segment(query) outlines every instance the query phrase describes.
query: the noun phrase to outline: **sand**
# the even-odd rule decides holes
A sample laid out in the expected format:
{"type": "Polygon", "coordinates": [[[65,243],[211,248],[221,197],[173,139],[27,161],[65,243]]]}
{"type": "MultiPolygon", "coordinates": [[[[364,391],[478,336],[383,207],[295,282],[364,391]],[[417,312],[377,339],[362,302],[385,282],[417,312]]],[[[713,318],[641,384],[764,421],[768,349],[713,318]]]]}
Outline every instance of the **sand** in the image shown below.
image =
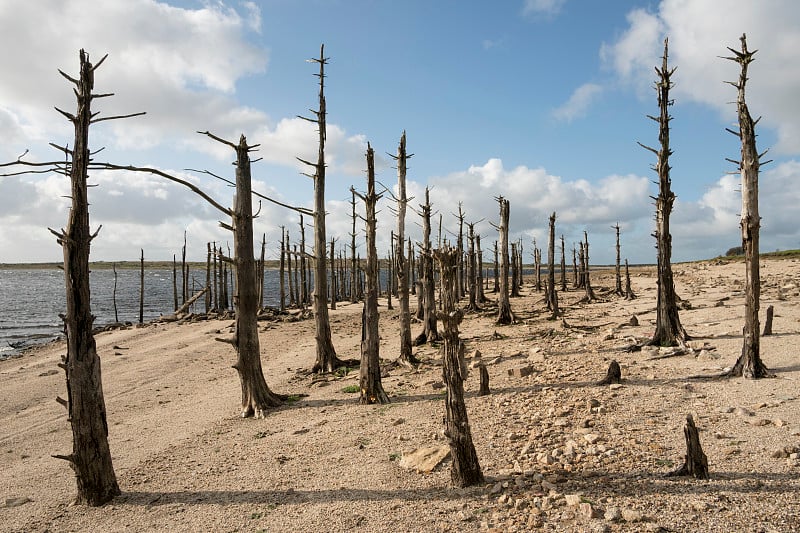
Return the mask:
{"type": "MultiPolygon", "coordinates": [[[[492,394],[478,398],[478,371],[472,371],[465,385],[471,427],[486,484],[460,490],[450,485],[449,459],[427,475],[399,466],[404,451],[442,444],[443,391],[437,347],[414,349],[425,362],[418,370],[392,369],[382,381],[393,403],[381,406],[360,406],[357,395],[342,390],[358,382],[357,371],[319,381],[306,373],[314,358],[313,320],[260,323],[264,371],[269,386],[277,392],[309,395],[258,420],[239,418],[240,389],[231,346],[213,340],[230,329],[232,320],[161,324],[97,334],[108,415],[110,444],[122,495],[101,509],[71,505],[76,482],[67,464],[50,456],[71,450],[71,435],[64,410],[53,398],[66,393],[63,373],[55,367],[65,347],[55,342],[0,364],[0,531],[531,531],[800,531],[800,402],[797,381],[800,376],[800,261],[768,260],[762,262],[762,307],[775,306],[774,335],[762,339],[763,360],[778,376],[772,379],[689,380],[689,375],[717,373],[734,362],[741,349],[744,264],[695,263],[674,265],[677,292],[687,305],[679,314],[697,349],[684,356],[652,360],[657,351],[626,353],[622,348],[653,333],[656,287],[653,267],[634,270],[633,287],[638,299],[628,302],[611,294],[611,272],[594,274],[593,285],[601,301],[579,304],[580,290],[559,295],[566,323],[548,321],[541,294],[527,278],[522,297],[510,301],[519,321],[514,326],[495,326],[491,313],[469,313],[460,329],[470,357],[478,349],[488,366],[492,394]],[[710,480],[663,477],[681,464],[685,448],[682,427],[688,413],[693,413],[709,464],[710,480]],[[622,386],[597,386],[612,358],[621,363],[622,386]],[[513,377],[508,371],[529,366],[535,371],[526,377],[513,377]],[[639,326],[626,325],[635,314],[639,326]]],[[[361,304],[343,304],[331,313],[334,344],[341,358],[359,358],[361,304]]],[[[397,316],[381,299],[381,358],[391,361],[398,351],[397,316]]]]}

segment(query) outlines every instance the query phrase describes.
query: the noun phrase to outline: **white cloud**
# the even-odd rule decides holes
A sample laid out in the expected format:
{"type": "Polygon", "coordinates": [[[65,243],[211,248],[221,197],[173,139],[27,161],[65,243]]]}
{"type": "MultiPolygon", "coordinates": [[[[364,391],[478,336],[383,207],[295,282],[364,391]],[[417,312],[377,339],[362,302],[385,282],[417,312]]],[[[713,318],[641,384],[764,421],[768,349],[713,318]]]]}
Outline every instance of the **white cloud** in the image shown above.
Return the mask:
{"type": "Polygon", "coordinates": [[[604,89],[599,85],[592,83],[586,83],[577,88],[570,97],[564,104],[553,110],[553,117],[561,121],[570,122],[577,118],[584,117],[592,104],[604,89]]]}
{"type": "Polygon", "coordinates": [[[553,15],[557,15],[561,10],[566,2],[566,0],[525,0],[522,11],[523,15],[532,15],[536,14],[553,15]]]}
{"type": "Polygon", "coordinates": [[[628,28],[615,42],[603,44],[600,56],[623,80],[640,88],[651,86],[654,78],[653,68],[663,54],[663,37],[669,37],[670,64],[678,68],[674,79],[676,84],[671,94],[675,99],[706,104],[718,110],[723,117],[734,122],[736,108],[728,103],[735,99],[735,89],[722,81],[738,79],[738,64],[719,58],[730,54],[726,47],[739,48],[741,33],[747,33],[748,48],[759,50],[749,70],[748,103],[754,116],[763,115],[761,126],[774,128],[778,136],[776,151],[780,154],[800,154],[800,103],[796,96],[800,90],[800,56],[796,52],[800,45],[800,4],[791,0],[778,0],[757,3],[746,0],[731,0],[725,3],[723,17],[718,2],[689,0],[662,0],[654,13],[636,9],[628,14],[628,28]]]}

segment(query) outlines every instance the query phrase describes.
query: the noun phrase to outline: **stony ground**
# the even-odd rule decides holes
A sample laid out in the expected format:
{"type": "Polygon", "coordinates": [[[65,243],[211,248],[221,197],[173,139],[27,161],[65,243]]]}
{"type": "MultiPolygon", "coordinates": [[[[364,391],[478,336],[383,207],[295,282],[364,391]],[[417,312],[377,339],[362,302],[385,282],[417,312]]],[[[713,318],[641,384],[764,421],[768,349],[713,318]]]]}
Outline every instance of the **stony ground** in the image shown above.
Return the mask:
{"type": "MultiPolygon", "coordinates": [[[[101,509],[71,506],[75,480],[66,463],[50,456],[70,450],[70,431],[62,408],[52,400],[64,391],[63,375],[55,367],[64,346],[53,344],[0,364],[0,531],[527,531],[800,531],[800,401],[797,380],[800,375],[800,261],[770,260],[763,263],[762,307],[775,306],[774,335],[762,338],[763,360],[778,377],[764,380],[689,380],[690,375],[718,373],[734,362],[741,348],[743,264],[676,264],[677,292],[684,302],[679,316],[693,339],[690,354],[657,359],[669,353],[655,349],[629,353],[621,349],[652,334],[656,293],[653,267],[634,271],[633,286],[638,298],[629,302],[610,294],[610,272],[596,273],[592,281],[600,301],[580,304],[581,291],[560,294],[564,321],[548,321],[541,296],[527,279],[522,297],[511,300],[518,322],[512,326],[495,326],[491,312],[468,314],[460,329],[472,364],[476,350],[489,371],[492,394],[478,397],[478,372],[473,370],[466,384],[469,418],[486,484],[465,489],[450,487],[449,459],[426,475],[402,466],[404,454],[419,448],[442,446],[443,389],[437,347],[421,347],[415,353],[426,362],[415,371],[392,369],[382,381],[393,402],[382,406],[360,406],[350,387],[358,382],[357,372],[318,379],[307,374],[314,357],[313,321],[261,322],[263,363],[269,385],[278,392],[308,395],[258,420],[238,418],[239,388],[230,347],[212,339],[228,330],[231,320],[151,326],[99,334],[112,452],[123,495],[101,509]],[[664,476],[682,463],[685,446],[682,430],[688,413],[693,415],[710,468],[709,481],[664,476]],[[612,359],[622,365],[621,385],[597,386],[612,359]]],[[[344,304],[332,314],[335,346],[341,358],[359,358],[361,305],[344,304]]],[[[390,362],[398,350],[396,312],[381,308],[382,358],[390,362]]]]}

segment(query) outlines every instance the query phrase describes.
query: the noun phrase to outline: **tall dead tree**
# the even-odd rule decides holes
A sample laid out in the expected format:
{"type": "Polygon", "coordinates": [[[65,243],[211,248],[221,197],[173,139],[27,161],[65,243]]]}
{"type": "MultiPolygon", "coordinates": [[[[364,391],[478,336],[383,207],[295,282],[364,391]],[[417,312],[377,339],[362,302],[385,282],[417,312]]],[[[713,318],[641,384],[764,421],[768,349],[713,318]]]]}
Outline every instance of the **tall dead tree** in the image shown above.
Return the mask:
{"type": "Polygon", "coordinates": [[[500,223],[497,227],[499,235],[499,287],[498,313],[496,323],[503,325],[507,325],[513,323],[514,319],[510,304],[508,282],[509,268],[508,245],[508,233],[510,210],[509,201],[501,196],[497,198],[500,208],[500,223]]]}
{"type": "Polygon", "coordinates": [[[654,168],[659,178],[659,193],[656,199],[656,227],[654,235],[656,239],[658,276],[657,283],[658,287],[655,331],[650,344],[662,346],[671,346],[684,343],[688,337],[680,321],[679,317],[671,263],[671,248],[670,217],[675,198],[671,185],[669,158],[672,153],[669,137],[671,117],[667,109],[674,103],[669,96],[669,92],[673,85],[671,77],[676,68],[670,69],[668,65],[668,39],[665,39],[662,66],[655,69],[658,77],[655,84],[660,113],[658,117],[647,116],[659,124],[659,135],[660,149],[657,150],[641,143],[639,145],[652,152],[657,156],[657,162],[654,168]]]}
{"type": "Polygon", "coordinates": [[[534,238],[533,243],[534,250],[533,252],[534,264],[535,286],[536,291],[538,292],[542,290],[542,286],[541,265],[542,267],[541,249],[537,248],[536,241],[534,238]]]}
{"type": "MultiPolygon", "coordinates": [[[[457,266],[457,291],[456,295],[459,300],[463,298],[465,291],[466,281],[465,283],[464,244],[464,230],[463,232],[465,215],[463,209],[463,204],[460,200],[458,203],[458,214],[453,214],[458,220],[459,224],[458,239],[456,244],[458,253],[457,266]]],[[[441,243],[440,241],[439,247],[441,247],[441,243]]]]}
{"type": "Polygon", "coordinates": [[[325,161],[326,125],[326,102],[324,94],[324,85],[325,77],[324,68],[328,60],[324,55],[324,43],[320,49],[320,57],[308,60],[319,65],[319,83],[318,110],[312,111],[317,118],[312,119],[299,117],[318,125],[318,156],[316,164],[297,158],[302,162],[314,168],[314,175],[309,175],[314,181],[314,271],[315,284],[313,304],[316,334],[316,359],[311,372],[332,372],[344,364],[337,356],[333,344],[328,310],[327,293],[326,229],[325,192],[326,166],[325,161]]]}
{"type": "Polygon", "coordinates": [[[480,234],[476,233],[475,236],[477,258],[476,263],[477,270],[476,275],[477,303],[480,305],[485,303],[487,299],[484,292],[483,260],[483,255],[480,242],[481,240],[480,234]]]}
{"type": "Polygon", "coordinates": [[[573,289],[577,289],[579,286],[579,278],[577,266],[577,255],[576,248],[573,242],[572,255],[572,269],[573,285],[573,289]]]}
{"type": "Polygon", "coordinates": [[[625,294],[622,287],[621,266],[620,241],[620,227],[618,221],[611,229],[615,229],[616,237],[616,252],[615,275],[615,294],[622,296],[625,294]]]}
{"type": "Polygon", "coordinates": [[[67,400],[58,399],[67,409],[73,437],[73,450],[71,454],[53,456],[68,461],[76,476],[77,486],[76,503],[100,506],[120,494],[113,466],[108,440],[108,427],[101,375],[101,362],[97,353],[93,330],[94,317],[90,305],[89,257],[91,241],[98,235],[90,233],[87,185],[88,169],[91,159],[88,138],[90,124],[117,117],[97,118],[90,109],[93,99],[112,95],[92,93],[94,86],[94,72],[104,62],[106,55],[93,67],[87,53],[80,49],[80,79],[75,79],[60,71],[61,75],[76,85],[77,111],[75,115],[59,110],[74,126],[74,149],[61,148],[64,154],[71,157],[71,163],[61,167],[61,173],[69,175],[71,180],[71,206],[66,228],[60,232],[52,231],[63,250],[66,293],[66,312],[64,317],[67,345],[67,353],[61,365],[66,374],[67,400]]]}
{"type": "Polygon", "coordinates": [[[630,276],[628,260],[626,258],[625,263],[625,280],[626,278],[625,287],[625,300],[631,300],[637,298],[632,290],[630,276]]]}
{"type": "Polygon", "coordinates": [[[212,259],[211,248],[210,243],[207,243],[207,251],[206,274],[206,281],[205,285],[206,289],[205,298],[205,312],[207,315],[210,311],[212,306],[212,298],[211,275],[211,267],[212,259]]]}
{"type": "Polygon", "coordinates": [[[446,387],[446,398],[445,435],[448,439],[452,458],[451,473],[451,481],[455,486],[464,487],[482,483],[484,479],[472,439],[464,398],[463,381],[466,376],[462,374],[465,346],[459,337],[458,327],[463,318],[463,311],[457,307],[457,278],[458,250],[445,245],[434,253],[439,266],[443,289],[442,293],[443,307],[440,317],[442,321],[444,330],[443,380],[446,387]]]}
{"type": "Polygon", "coordinates": [[[596,299],[593,289],[591,285],[590,270],[589,248],[588,237],[588,233],[584,230],[583,259],[583,276],[584,274],[583,286],[585,290],[585,299],[590,302],[596,299]]]}
{"type": "Polygon", "coordinates": [[[367,156],[367,191],[364,195],[354,193],[364,201],[366,216],[366,241],[367,251],[365,275],[366,279],[366,288],[362,318],[361,359],[360,370],[360,404],[389,403],[389,399],[382,386],[379,353],[380,344],[379,329],[378,296],[378,257],[376,243],[376,204],[382,196],[375,193],[375,181],[374,152],[368,142],[367,156]]]}
{"type": "Polygon", "coordinates": [[[548,306],[552,313],[551,318],[556,319],[559,313],[557,294],[555,287],[555,229],[556,213],[553,211],[549,219],[548,264],[547,298],[548,306]]]}
{"type": "Polygon", "coordinates": [[[493,293],[499,293],[499,270],[498,247],[498,243],[496,240],[494,243],[494,259],[493,266],[494,264],[493,273],[494,282],[493,287],[493,293]]]}
{"type": "Polygon", "coordinates": [[[560,237],[561,246],[560,265],[560,283],[562,292],[567,290],[566,273],[565,249],[564,238],[563,233],[560,237]]]}
{"type": "Polygon", "coordinates": [[[511,243],[511,255],[510,259],[511,265],[511,290],[510,297],[520,297],[520,277],[519,260],[518,243],[511,243]]]}
{"type": "MultiPolygon", "coordinates": [[[[302,213],[301,212],[299,221],[300,233],[300,248],[299,255],[300,287],[300,299],[304,308],[309,303],[309,287],[306,266],[306,255],[305,226],[302,213]]],[[[323,252],[323,257],[326,255],[323,252]]]]}
{"type": "Polygon", "coordinates": [[[728,130],[741,140],[741,156],[739,161],[730,161],[738,165],[741,176],[742,206],[740,223],[742,238],[742,244],[745,254],[745,324],[743,330],[743,345],[741,354],[727,375],[755,379],[772,376],[760,357],[759,309],[760,303],[759,238],[760,220],[758,201],[758,182],[761,159],[766,152],[759,154],[756,147],[755,126],[758,120],[753,121],[746,103],[745,90],[748,68],[757,50],[749,51],[747,47],[746,34],[740,37],[741,45],[741,52],[729,47],[734,56],[726,58],[738,63],[741,68],[738,82],[728,82],[737,88],[737,108],[739,131],[728,130]]]}
{"type": "Polygon", "coordinates": [[[468,242],[467,265],[467,270],[466,270],[469,294],[469,301],[467,309],[471,311],[476,311],[480,310],[478,299],[479,288],[479,280],[476,247],[476,237],[474,229],[475,223],[467,223],[468,229],[468,242]]]}
{"type": "Polygon", "coordinates": [[[356,210],[356,205],[355,192],[351,190],[351,212],[352,230],[350,233],[351,240],[350,247],[350,302],[355,304],[358,300],[358,292],[357,288],[358,284],[358,265],[356,257],[356,221],[357,217],[356,210]]]}
{"type": "Polygon", "coordinates": [[[330,253],[329,258],[331,277],[330,300],[330,310],[336,310],[337,292],[337,284],[335,264],[335,239],[331,237],[330,244],[330,253]]]}
{"type": "Polygon", "coordinates": [[[286,306],[285,279],[286,240],[285,227],[281,225],[281,246],[279,264],[279,279],[280,301],[280,311],[284,313],[286,306]]]}
{"type": "Polygon", "coordinates": [[[422,293],[419,297],[423,298],[423,330],[414,341],[415,346],[440,340],[437,328],[437,323],[435,293],[435,283],[431,237],[431,218],[432,210],[429,195],[429,188],[426,186],[425,197],[425,204],[420,205],[423,222],[423,249],[420,253],[420,262],[422,266],[422,293]]]}
{"type": "Polygon", "coordinates": [[[399,143],[397,155],[393,157],[397,163],[398,179],[397,214],[397,243],[395,249],[395,269],[398,287],[400,338],[400,349],[398,362],[407,366],[412,366],[419,363],[412,350],[411,317],[409,299],[409,263],[410,257],[405,257],[403,251],[405,244],[405,220],[408,200],[406,187],[407,161],[413,154],[408,154],[406,147],[406,134],[404,130],[399,143]]]}

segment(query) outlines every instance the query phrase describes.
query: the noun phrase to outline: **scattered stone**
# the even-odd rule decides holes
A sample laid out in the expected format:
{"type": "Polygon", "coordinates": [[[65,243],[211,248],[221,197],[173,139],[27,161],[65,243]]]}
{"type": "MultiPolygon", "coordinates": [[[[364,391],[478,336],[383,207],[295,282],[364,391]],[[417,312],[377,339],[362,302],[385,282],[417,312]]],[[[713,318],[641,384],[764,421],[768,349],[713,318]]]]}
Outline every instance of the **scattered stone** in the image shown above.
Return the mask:
{"type": "Polygon", "coordinates": [[[768,419],[758,418],[747,419],[747,424],[754,426],[764,426],[769,425],[770,421],[768,419]]]}
{"type": "Polygon", "coordinates": [[[508,375],[512,377],[523,378],[533,374],[534,371],[534,367],[530,365],[523,366],[508,369],[508,375]]]}
{"type": "Polygon", "coordinates": [[[440,390],[446,387],[442,381],[436,381],[432,383],[431,386],[434,390],[440,390]]]}
{"type": "Polygon", "coordinates": [[[622,519],[627,522],[641,522],[644,517],[642,512],[637,510],[625,508],[621,512],[622,519]]]}
{"type": "Polygon", "coordinates": [[[23,496],[14,496],[10,497],[6,497],[0,505],[0,508],[11,508],[20,506],[33,501],[33,500],[27,497],[23,496]]]}
{"type": "Polygon", "coordinates": [[[398,463],[400,467],[411,470],[415,470],[420,473],[430,473],[451,454],[449,445],[443,446],[420,448],[407,452],[403,452],[403,456],[398,463]]]}
{"type": "Polygon", "coordinates": [[[592,398],[587,401],[587,404],[590,409],[593,408],[599,407],[601,404],[599,400],[592,398]]]}
{"type": "Polygon", "coordinates": [[[577,507],[581,503],[582,499],[581,495],[577,494],[565,494],[565,499],[567,506],[573,507],[577,507]]]}
{"type": "Polygon", "coordinates": [[[634,327],[639,325],[639,321],[636,315],[632,315],[630,319],[629,320],[628,325],[633,326],[635,326],[634,327]]]}
{"type": "Polygon", "coordinates": [[[786,425],[786,423],[784,420],[780,419],[773,419],[771,423],[777,427],[782,427],[786,425]]]}
{"type": "Polygon", "coordinates": [[[492,487],[490,491],[490,495],[495,495],[501,493],[503,490],[503,486],[502,482],[496,482],[492,487]]]}
{"type": "Polygon", "coordinates": [[[624,385],[618,383],[614,383],[614,384],[609,385],[609,389],[612,390],[618,390],[624,387],[624,385]]]}
{"type": "Polygon", "coordinates": [[[466,522],[474,520],[475,518],[471,511],[468,511],[462,510],[457,513],[457,517],[459,521],[466,522]]]}
{"type": "Polygon", "coordinates": [[[594,509],[591,503],[585,502],[579,503],[578,509],[579,515],[588,520],[595,518],[599,518],[600,514],[599,514],[598,510],[594,509]]]}
{"type": "Polygon", "coordinates": [[[591,433],[589,433],[584,435],[584,440],[585,440],[590,444],[594,444],[600,440],[600,439],[599,435],[591,433]]]}
{"type": "Polygon", "coordinates": [[[507,435],[507,440],[511,441],[511,442],[519,440],[523,438],[524,436],[514,432],[512,432],[507,435]]]}
{"type": "Polygon", "coordinates": [[[405,423],[405,419],[403,418],[397,418],[399,419],[395,419],[392,423],[393,426],[397,426],[402,424],[405,423]]]}
{"type": "Polygon", "coordinates": [[[622,519],[622,514],[619,508],[615,507],[608,507],[604,514],[604,519],[611,522],[616,522],[622,519]]]}
{"type": "Polygon", "coordinates": [[[499,361],[500,363],[502,359],[503,358],[498,356],[488,360],[484,363],[487,365],[494,365],[499,363],[499,361]]]}
{"type": "Polygon", "coordinates": [[[55,375],[59,373],[59,371],[55,369],[50,369],[52,370],[48,370],[39,374],[38,373],[38,377],[43,377],[48,376],[55,375]]]}

